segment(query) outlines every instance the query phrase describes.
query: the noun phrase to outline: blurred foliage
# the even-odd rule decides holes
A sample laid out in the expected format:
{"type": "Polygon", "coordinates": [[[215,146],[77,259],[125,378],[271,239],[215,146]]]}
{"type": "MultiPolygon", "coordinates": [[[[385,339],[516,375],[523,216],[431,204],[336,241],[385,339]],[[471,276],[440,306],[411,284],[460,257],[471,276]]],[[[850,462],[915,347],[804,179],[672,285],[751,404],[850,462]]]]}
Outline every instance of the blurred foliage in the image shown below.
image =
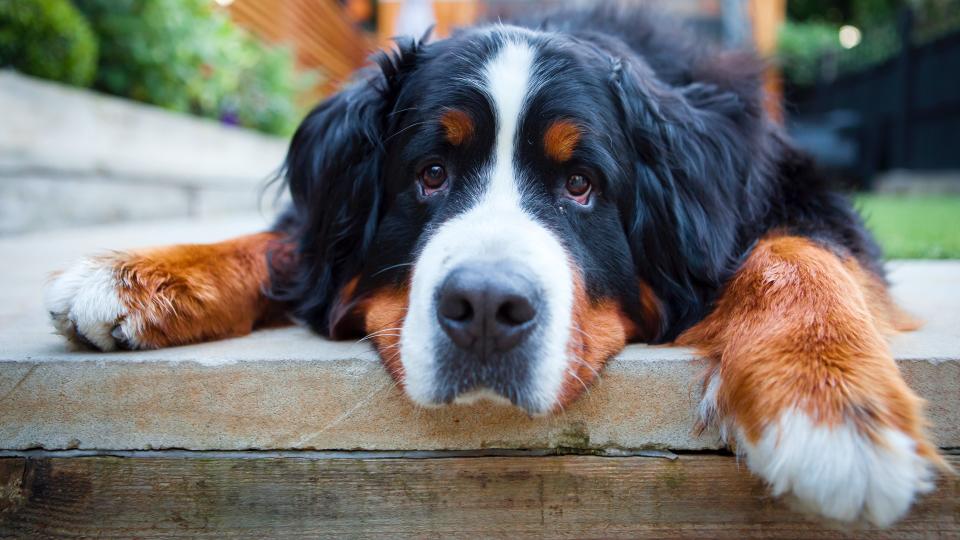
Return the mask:
{"type": "Polygon", "coordinates": [[[788,0],[787,5],[787,16],[791,21],[800,22],[812,22],[825,23],[839,27],[844,24],[868,25],[872,23],[878,23],[895,17],[898,10],[907,3],[902,0],[788,0]]]}
{"type": "Polygon", "coordinates": [[[0,0],[0,67],[11,66],[25,73],[78,86],[88,86],[93,80],[97,63],[97,41],[86,20],[68,0],[0,0]]]}
{"type": "Polygon", "coordinates": [[[913,31],[915,43],[924,43],[938,38],[946,34],[958,31],[960,27],[960,0],[915,0],[908,3],[914,8],[915,22],[913,31]]]}
{"type": "Polygon", "coordinates": [[[785,77],[794,84],[803,85],[812,85],[820,78],[829,80],[841,73],[861,70],[890,58],[898,52],[901,43],[895,24],[861,28],[862,42],[852,49],[844,49],[840,44],[838,38],[839,27],[827,23],[817,22],[800,23],[788,22],[780,29],[777,56],[785,77]]]}
{"type": "Polygon", "coordinates": [[[873,194],[857,196],[856,201],[868,227],[872,230],[888,258],[896,259],[907,258],[939,259],[948,258],[960,258],[960,195],[901,195],[873,194]]]}
{"type": "Polygon", "coordinates": [[[860,71],[889,59],[899,53],[903,43],[897,27],[903,10],[910,9],[913,15],[912,28],[913,43],[922,43],[960,29],[960,0],[789,0],[788,5],[788,21],[780,30],[777,56],[785,77],[794,85],[812,85],[820,78],[829,80],[843,73],[860,71]],[[860,44],[850,49],[840,47],[838,36],[840,26],[848,24],[858,27],[863,36],[860,44]]]}
{"type": "Polygon", "coordinates": [[[292,134],[304,113],[298,105],[298,96],[313,86],[316,77],[312,74],[298,74],[295,67],[294,55],[291,49],[278,47],[266,48],[252,38],[246,38],[243,43],[248,63],[238,73],[238,87],[234,98],[225,100],[226,109],[234,113],[240,125],[253,126],[269,133],[284,135],[292,134]]]}
{"type": "Polygon", "coordinates": [[[283,136],[292,132],[300,116],[297,106],[297,94],[309,85],[309,76],[296,73],[292,51],[287,49],[267,46],[233,24],[228,17],[208,0],[75,0],[76,4],[89,20],[100,40],[101,52],[95,87],[104,91],[150,103],[174,110],[215,118],[283,136]]]}
{"type": "Polygon", "coordinates": [[[794,84],[809,85],[817,81],[818,76],[822,69],[822,59],[837,54],[842,50],[837,37],[838,30],[833,24],[818,22],[797,23],[788,21],[780,28],[777,54],[784,76],[794,84]]]}

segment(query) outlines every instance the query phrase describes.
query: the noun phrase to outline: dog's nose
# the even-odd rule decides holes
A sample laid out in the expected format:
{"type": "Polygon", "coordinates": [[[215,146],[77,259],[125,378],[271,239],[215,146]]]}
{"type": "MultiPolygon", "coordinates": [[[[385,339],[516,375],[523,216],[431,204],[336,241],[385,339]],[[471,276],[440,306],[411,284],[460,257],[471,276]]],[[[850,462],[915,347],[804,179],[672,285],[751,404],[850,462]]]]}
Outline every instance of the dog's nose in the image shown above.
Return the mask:
{"type": "Polygon", "coordinates": [[[537,315],[536,287],[520,270],[510,265],[491,264],[473,264],[455,269],[447,277],[438,291],[437,312],[439,323],[445,332],[459,348],[476,353],[482,357],[494,352],[504,353],[517,346],[529,334],[535,323],[537,315]]]}

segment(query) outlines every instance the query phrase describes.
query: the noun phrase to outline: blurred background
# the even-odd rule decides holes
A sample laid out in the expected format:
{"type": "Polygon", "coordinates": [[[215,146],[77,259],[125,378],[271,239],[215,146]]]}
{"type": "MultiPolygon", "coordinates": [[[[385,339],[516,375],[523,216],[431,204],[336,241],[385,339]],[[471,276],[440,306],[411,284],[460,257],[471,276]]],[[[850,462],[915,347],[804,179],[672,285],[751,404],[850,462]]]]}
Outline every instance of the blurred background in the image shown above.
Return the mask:
{"type": "MultiPolygon", "coordinates": [[[[264,183],[282,159],[287,139],[309,107],[338,89],[374,50],[389,46],[392,35],[419,35],[432,26],[438,39],[459,26],[519,10],[547,9],[561,5],[591,5],[587,1],[443,0],[0,0],[0,235],[139,220],[207,217],[269,211],[274,198],[261,196],[264,183]]],[[[717,45],[754,49],[770,62],[766,77],[770,113],[812,154],[839,185],[852,189],[867,220],[892,258],[960,258],[960,0],[663,0],[654,5],[686,20],[693,30],[717,45]]]]}

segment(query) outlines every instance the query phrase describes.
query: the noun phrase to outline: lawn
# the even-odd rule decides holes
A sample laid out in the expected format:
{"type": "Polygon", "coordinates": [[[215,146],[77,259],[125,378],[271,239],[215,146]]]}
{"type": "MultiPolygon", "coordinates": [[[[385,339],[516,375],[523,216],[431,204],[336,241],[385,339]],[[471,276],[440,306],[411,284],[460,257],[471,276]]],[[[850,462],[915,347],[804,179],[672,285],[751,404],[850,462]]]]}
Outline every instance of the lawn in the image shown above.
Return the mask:
{"type": "Polygon", "coordinates": [[[856,196],[857,206],[870,229],[874,232],[887,258],[894,259],[914,258],[923,259],[933,259],[960,258],[960,195],[926,195],[922,196],[892,195],[871,195],[856,196]]]}

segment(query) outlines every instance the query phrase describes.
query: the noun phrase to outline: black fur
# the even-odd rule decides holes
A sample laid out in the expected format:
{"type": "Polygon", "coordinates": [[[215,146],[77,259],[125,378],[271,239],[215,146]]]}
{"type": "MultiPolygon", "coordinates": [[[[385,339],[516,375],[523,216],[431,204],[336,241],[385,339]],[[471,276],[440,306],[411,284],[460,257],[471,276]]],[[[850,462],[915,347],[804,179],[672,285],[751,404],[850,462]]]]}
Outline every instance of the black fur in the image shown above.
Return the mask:
{"type": "Polygon", "coordinates": [[[286,269],[274,269],[272,296],[276,299],[294,305],[296,316],[322,334],[331,334],[329,317],[334,300],[348,279],[359,273],[371,247],[382,217],[384,202],[384,140],[389,106],[402,86],[403,76],[416,54],[420,43],[410,39],[398,41],[397,52],[383,52],[374,57],[375,67],[363,72],[356,83],[317,106],[302,122],[293,137],[283,170],[293,203],[275,225],[296,240],[296,269],[292,274],[286,269]]]}
{"type": "MultiPolygon", "coordinates": [[[[582,270],[592,297],[616,298],[631,317],[640,318],[638,279],[648,283],[663,304],[658,333],[645,337],[650,342],[669,341],[702,318],[758,238],[775,229],[808,236],[844,254],[851,254],[880,276],[879,252],[847,200],[829,189],[808,158],[795,149],[764,113],[760,63],[750,54],[711,50],[686,37],[673,25],[642,11],[603,7],[522,20],[523,26],[546,31],[523,38],[535,41],[544,89],[530,99],[520,134],[528,143],[517,155],[524,168],[526,208],[560,237],[582,270]],[[570,163],[552,164],[535,145],[550,119],[575,117],[588,128],[570,163]],[[599,193],[588,208],[556,196],[565,177],[575,170],[589,171],[599,193]]],[[[499,26],[492,31],[466,31],[428,46],[402,40],[396,53],[378,55],[374,70],[363,72],[352,86],[321,104],[304,121],[291,143],[285,174],[295,203],[278,225],[297,241],[297,269],[292,275],[275,277],[275,296],[295,304],[297,315],[322,334],[341,336],[332,307],[347,280],[360,275],[359,294],[385,284],[406,282],[418,250],[432,229],[466,208],[482,181],[478,174],[493,145],[494,115],[482,94],[461,82],[477,72],[515,29],[499,26]],[[442,157],[456,181],[447,196],[428,201],[418,197],[415,174],[424,157],[442,157]],[[434,121],[438,111],[450,106],[468,110],[478,128],[467,148],[451,149],[434,121]]]]}

